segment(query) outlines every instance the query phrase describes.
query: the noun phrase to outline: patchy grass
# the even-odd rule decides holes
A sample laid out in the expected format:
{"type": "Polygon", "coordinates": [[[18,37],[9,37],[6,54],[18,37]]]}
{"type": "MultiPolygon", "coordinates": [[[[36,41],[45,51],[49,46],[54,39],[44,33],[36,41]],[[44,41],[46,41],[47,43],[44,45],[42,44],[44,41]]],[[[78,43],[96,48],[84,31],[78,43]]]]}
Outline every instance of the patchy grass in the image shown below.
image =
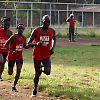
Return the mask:
{"type": "MultiPolygon", "coordinates": [[[[38,91],[40,91],[48,93],[48,95],[53,96],[56,98],[70,100],[100,100],[100,60],[100,48],[99,44],[98,46],[89,45],[91,46],[79,46],[69,47],[55,48],[55,53],[51,56],[52,66],[51,75],[47,76],[43,73],[42,74],[40,77],[40,79],[38,87],[38,91]]],[[[34,70],[32,58],[32,50],[28,50],[30,51],[24,51],[23,55],[24,59],[24,63],[20,79],[19,78],[18,84],[19,86],[23,86],[27,88],[32,88],[34,87],[33,82],[34,74],[34,70]]],[[[7,66],[5,69],[2,77],[5,79],[10,80],[8,81],[13,82],[15,73],[15,67],[14,70],[14,75],[12,76],[8,76],[7,73],[7,66]]]]}

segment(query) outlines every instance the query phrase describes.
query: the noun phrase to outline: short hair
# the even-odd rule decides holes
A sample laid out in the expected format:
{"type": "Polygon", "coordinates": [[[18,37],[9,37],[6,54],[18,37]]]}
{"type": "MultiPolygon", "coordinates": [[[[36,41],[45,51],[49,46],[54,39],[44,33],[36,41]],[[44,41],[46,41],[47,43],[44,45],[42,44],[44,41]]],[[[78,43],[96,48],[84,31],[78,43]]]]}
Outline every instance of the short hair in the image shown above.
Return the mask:
{"type": "Polygon", "coordinates": [[[1,18],[1,22],[4,23],[7,21],[10,22],[10,18],[8,17],[4,16],[1,18]]]}
{"type": "Polygon", "coordinates": [[[19,23],[16,28],[17,30],[19,25],[23,25],[25,29],[25,27],[23,23],[19,23]]]}
{"type": "Polygon", "coordinates": [[[42,21],[45,21],[45,18],[48,17],[50,19],[49,15],[45,15],[42,17],[42,21]]]}

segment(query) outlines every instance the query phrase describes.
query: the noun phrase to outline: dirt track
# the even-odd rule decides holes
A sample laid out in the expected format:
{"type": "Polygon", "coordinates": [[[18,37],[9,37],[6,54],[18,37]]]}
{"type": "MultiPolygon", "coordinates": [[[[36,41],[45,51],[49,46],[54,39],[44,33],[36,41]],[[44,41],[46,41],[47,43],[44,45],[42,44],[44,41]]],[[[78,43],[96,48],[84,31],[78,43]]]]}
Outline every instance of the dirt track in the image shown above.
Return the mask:
{"type": "MultiPolygon", "coordinates": [[[[15,93],[11,91],[11,87],[13,86],[12,83],[8,83],[10,82],[3,80],[5,81],[0,81],[0,100],[55,100],[51,97],[48,97],[48,95],[44,93],[38,92],[37,97],[31,98],[33,99],[30,98],[32,90],[28,89],[26,89],[23,87],[18,87],[16,88],[20,91],[16,93],[15,93]]],[[[76,46],[85,45],[98,44],[96,45],[100,44],[100,39],[76,39],[76,42],[69,42],[68,39],[57,39],[56,47],[60,47],[71,46],[76,46]]]]}
{"type": "Polygon", "coordinates": [[[73,46],[79,46],[83,45],[81,46],[85,45],[98,44],[96,45],[100,44],[100,39],[78,39],[74,40],[77,42],[69,42],[68,39],[57,39],[56,47],[60,47],[73,46]]]}

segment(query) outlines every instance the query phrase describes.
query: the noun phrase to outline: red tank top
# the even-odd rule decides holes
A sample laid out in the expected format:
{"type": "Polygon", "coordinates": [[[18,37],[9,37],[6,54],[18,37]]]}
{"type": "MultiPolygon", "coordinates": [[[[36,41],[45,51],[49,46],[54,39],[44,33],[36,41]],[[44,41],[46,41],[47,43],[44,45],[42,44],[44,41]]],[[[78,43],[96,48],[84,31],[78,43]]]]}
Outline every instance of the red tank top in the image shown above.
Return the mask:
{"type": "Polygon", "coordinates": [[[3,52],[8,52],[8,51],[4,46],[5,42],[9,39],[8,38],[9,29],[7,29],[7,33],[4,33],[1,27],[0,30],[0,51],[3,52]]]}
{"type": "Polygon", "coordinates": [[[70,18],[69,19],[69,26],[75,27],[74,26],[74,20],[70,18]]]}
{"type": "Polygon", "coordinates": [[[47,58],[51,56],[49,53],[52,39],[53,39],[52,34],[52,28],[49,27],[49,31],[48,34],[42,34],[40,30],[40,27],[36,28],[37,31],[36,38],[34,39],[34,43],[41,41],[42,41],[43,45],[42,43],[42,47],[34,46],[33,49],[33,56],[32,57],[37,60],[42,60],[47,58]]]}
{"type": "Polygon", "coordinates": [[[18,35],[14,34],[15,38],[13,43],[10,43],[10,49],[12,49],[12,50],[17,52],[17,55],[13,55],[10,51],[8,51],[7,60],[12,61],[18,60],[23,58],[22,54],[23,50],[24,42],[25,42],[24,35],[22,35],[22,39],[23,40],[19,41],[17,36],[18,35]]]}

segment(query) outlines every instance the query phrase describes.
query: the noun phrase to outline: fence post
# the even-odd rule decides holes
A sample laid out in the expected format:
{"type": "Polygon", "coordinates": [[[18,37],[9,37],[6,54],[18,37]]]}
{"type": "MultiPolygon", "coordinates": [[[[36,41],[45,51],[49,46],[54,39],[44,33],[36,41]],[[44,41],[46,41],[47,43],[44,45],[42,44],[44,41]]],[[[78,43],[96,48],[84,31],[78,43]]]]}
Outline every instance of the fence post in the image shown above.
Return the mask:
{"type": "Polygon", "coordinates": [[[83,17],[84,5],[83,6],[82,17],[82,29],[83,27],[83,17]]]}
{"type": "Polygon", "coordinates": [[[27,9],[27,29],[28,27],[28,23],[29,11],[27,9]]]}
{"type": "Polygon", "coordinates": [[[17,9],[16,11],[16,27],[17,25],[17,9]]]}
{"type": "MultiPolygon", "coordinates": [[[[67,3],[67,19],[68,17],[68,13],[69,5],[67,3]]],[[[67,36],[68,34],[68,21],[67,23],[67,36]]]]}
{"type": "Polygon", "coordinates": [[[31,33],[32,31],[32,20],[33,10],[32,12],[33,7],[33,3],[31,3],[31,33]]]}
{"type": "Polygon", "coordinates": [[[40,10],[40,26],[41,26],[42,14],[42,10],[40,10]]]}
{"type": "Polygon", "coordinates": [[[58,12],[58,34],[60,34],[60,30],[59,23],[59,10],[58,12]]]}
{"type": "Polygon", "coordinates": [[[93,33],[95,37],[95,33],[94,22],[94,10],[93,13],[93,33]]]}
{"type": "Polygon", "coordinates": [[[6,16],[6,11],[5,9],[4,15],[6,16]]]}
{"type": "Polygon", "coordinates": [[[50,28],[51,26],[51,2],[50,4],[50,28]]]}

